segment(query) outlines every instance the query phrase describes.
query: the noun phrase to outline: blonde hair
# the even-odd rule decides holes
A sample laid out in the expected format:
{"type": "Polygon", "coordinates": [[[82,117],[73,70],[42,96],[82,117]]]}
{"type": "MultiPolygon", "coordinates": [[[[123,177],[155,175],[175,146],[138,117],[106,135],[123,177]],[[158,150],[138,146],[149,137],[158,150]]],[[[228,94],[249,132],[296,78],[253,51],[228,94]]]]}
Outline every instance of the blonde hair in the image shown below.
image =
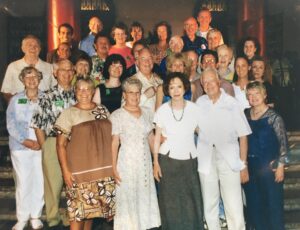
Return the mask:
{"type": "Polygon", "coordinates": [[[176,53],[172,54],[171,53],[168,57],[167,55],[166,63],[167,73],[173,72],[172,71],[172,66],[175,61],[178,60],[182,62],[184,66],[184,74],[187,74],[185,75],[190,76],[191,70],[191,64],[192,64],[191,60],[188,59],[186,54],[180,53],[176,53]]]}

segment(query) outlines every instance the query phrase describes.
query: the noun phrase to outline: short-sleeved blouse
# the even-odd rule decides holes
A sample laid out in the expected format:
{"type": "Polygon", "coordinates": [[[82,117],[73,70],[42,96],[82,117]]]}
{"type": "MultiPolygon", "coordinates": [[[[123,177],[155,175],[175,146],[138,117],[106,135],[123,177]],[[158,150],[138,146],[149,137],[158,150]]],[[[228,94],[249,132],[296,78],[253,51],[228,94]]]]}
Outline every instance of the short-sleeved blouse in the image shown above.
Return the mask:
{"type": "Polygon", "coordinates": [[[171,103],[166,103],[161,106],[156,112],[154,116],[154,123],[162,129],[162,135],[167,139],[160,145],[159,153],[165,155],[169,153],[169,156],[174,159],[183,160],[197,157],[195,142],[194,144],[194,132],[198,125],[197,114],[199,114],[199,109],[196,104],[189,101],[185,101],[186,104],[184,110],[172,110],[170,104],[171,103]],[[182,115],[182,119],[180,119],[182,115]]]}

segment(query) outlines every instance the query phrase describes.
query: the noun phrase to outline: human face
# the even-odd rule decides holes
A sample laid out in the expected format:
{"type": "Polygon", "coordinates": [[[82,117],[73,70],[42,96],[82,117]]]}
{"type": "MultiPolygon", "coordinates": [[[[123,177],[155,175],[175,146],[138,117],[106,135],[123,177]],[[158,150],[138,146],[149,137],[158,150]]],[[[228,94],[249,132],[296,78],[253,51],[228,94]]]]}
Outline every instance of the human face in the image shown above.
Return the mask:
{"type": "Polygon", "coordinates": [[[137,60],[139,55],[139,51],[143,49],[144,47],[142,44],[138,44],[134,46],[133,51],[134,58],[137,60]]]}
{"type": "Polygon", "coordinates": [[[92,100],[94,92],[94,89],[86,82],[81,82],[75,89],[75,93],[78,103],[83,104],[90,104],[92,100]]]}
{"type": "Polygon", "coordinates": [[[238,58],[236,61],[235,66],[235,70],[237,75],[239,79],[244,79],[244,78],[248,79],[248,75],[249,67],[247,60],[244,59],[246,58],[238,58]]]}
{"type": "Polygon", "coordinates": [[[175,59],[172,65],[171,66],[171,72],[178,72],[183,73],[184,71],[185,65],[183,61],[178,59],[175,59]]]}
{"type": "Polygon", "coordinates": [[[253,76],[255,80],[261,81],[263,77],[265,69],[265,65],[263,61],[253,61],[251,67],[253,76]]]}
{"type": "Polygon", "coordinates": [[[146,50],[142,50],[139,54],[137,64],[139,69],[144,75],[148,75],[152,73],[153,65],[153,58],[149,50],[144,49],[146,50]]]}
{"type": "Polygon", "coordinates": [[[214,56],[211,54],[206,54],[202,59],[202,61],[201,66],[203,70],[204,70],[209,67],[214,68],[218,67],[217,66],[216,60],[214,56]]]}
{"type": "Polygon", "coordinates": [[[178,101],[183,99],[183,94],[184,96],[185,91],[183,83],[180,78],[177,77],[173,79],[170,82],[168,89],[169,94],[172,99],[173,100],[178,101]]]}
{"type": "Polygon", "coordinates": [[[127,36],[124,30],[117,28],[114,31],[114,38],[117,45],[125,45],[127,36]]]}
{"type": "Polygon", "coordinates": [[[24,52],[25,56],[29,56],[31,57],[38,58],[39,54],[41,50],[41,48],[37,40],[32,38],[27,38],[29,39],[25,39],[22,43],[22,51],[24,52]]]}
{"type": "Polygon", "coordinates": [[[158,39],[161,41],[166,41],[167,39],[168,34],[167,33],[167,27],[163,25],[162,25],[158,27],[157,30],[158,39]]]}
{"type": "Polygon", "coordinates": [[[97,52],[98,53],[104,55],[102,56],[106,56],[108,55],[109,47],[110,49],[110,44],[107,38],[105,37],[99,37],[94,45],[97,52]]]}
{"type": "Polygon", "coordinates": [[[69,58],[71,54],[69,45],[65,44],[60,44],[57,50],[57,53],[60,59],[67,59],[69,58]]]}
{"type": "Polygon", "coordinates": [[[170,45],[169,43],[170,48],[172,51],[172,52],[176,53],[180,53],[182,51],[183,47],[183,43],[181,39],[182,38],[177,37],[173,37],[170,41],[170,45]]]}
{"type": "Polygon", "coordinates": [[[94,17],[90,19],[89,23],[89,27],[90,31],[94,34],[96,34],[102,30],[103,26],[102,22],[96,17],[94,17]]]}
{"type": "Polygon", "coordinates": [[[218,60],[219,58],[218,66],[221,68],[227,68],[229,65],[231,61],[232,56],[231,55],[230,51],[226,48],[221,48],[223,49],[218,49],[218,60]]]}
{"type": "Polygon", "coordinates": [[[64,61],[58,64],[58,68],[56,72],[56,76],[58,84],[62,86],[70,86],[73,76],[74,72],[73,67],[71,63],[66,61],[64,61]]]}
{"type": "Polygon", "coordinates": [[[125,105],[127,106],[134,107],[138,107],[139,105],[141,93],[137,85],[129,85],[125,92],[124,91],[123,96],[125,101],[125,105]]]}
{"type": "Polygon", "coordinates": [[[34,71],[30,72],[32,73],[26,74],[23,78],[23,83],[25,87],[25,89],[36,90],[38,89],[38,86],[40,81],[38,76],[36,72],[34,71]]]}
{"type": "Polygon", "coordinates": [[[191,71],[194,72],[196,71],[198,63],[198,56],[195,52],[191,51],[188,51],[187,54],[188,61],[189,59],[191,62],[191,71]]]}
{"type": "Polygon", "coordinates": [[[58,36],[60,43],[69,43],[70,45],[72,38],[72,34],[70,30],[66,27],[61,27],[59,32],[58,35],[58,36]]]}
{"type": "Polygon", "coordinates": [[[251,59],[254,56],[257,49],[255,46],[254,42],[249,40],[250,41],[246,41],[244,45],[244,54],[249,58],[247,59],[251,59]]]}
{"type": "Polygon", "coordinates": [[[203,86],[204,90],[208,96],[209,98],[214,99],[212,98],[217,98],[220,94],[221,93],[220,88],[220,82],[218,78],[216,77],[214,72],[212,71],[206,71],[202,76],[201,82],[203,86]]]}
{"type": "Polygon", "coordinates": [[[143,36],[142,32],[142,29],[139,27],[133,27],[130,34],[131,34],[132,37],[134,41],[138,41],[138,40],[142,39],[142,34],[143,36]]]}
{"type": "Polygon", "coordinates": [[[208,47],[210,50],[214,50],[219,46],[221,41],[221,37],[219,33],[213,32],[215,33],[210,33],[208,37],[207,36],[208,47]]]}
{"type": "Polygon", "coordinates": [[[184,29],[188,37],[189,36],[194,36],[196,34],[198,27],[198,25],[196,19],[192,18],[187,19],[184,23],[184,29]]]}
{"type": "Polygon", "coordinates": [[[211,17],[211,13],[208,11],[200,11],[198,15],[197,19],[200,25],[200,27],[205,28],[207,28],[208,29],[210,25],[212,19],[211,17]]]}
{"type": "Polygon", "coordinates": [[[247,90],[247,96],[249,103],[252,107],[257,107],[262,105],[265,104],[266,95],[263,91],[256,88],[252,88],[252,89],[247,90]]]}
{"type": "Polygon", "coordinates": [[[89,63],[87,61],[83,60],[80,60],[76,62],[75,68],[76,74],[79,75],[86,76],[90,71],[89,63]]]}
{"type": "Polygon", "coordinates": [[[114,78],[120,78],[123,72],[123,65],[122,67],[121,63],[117,62],[118,63],[113,63],[109,66],[108,70],[110,79],[111,77],[114,78]]]}

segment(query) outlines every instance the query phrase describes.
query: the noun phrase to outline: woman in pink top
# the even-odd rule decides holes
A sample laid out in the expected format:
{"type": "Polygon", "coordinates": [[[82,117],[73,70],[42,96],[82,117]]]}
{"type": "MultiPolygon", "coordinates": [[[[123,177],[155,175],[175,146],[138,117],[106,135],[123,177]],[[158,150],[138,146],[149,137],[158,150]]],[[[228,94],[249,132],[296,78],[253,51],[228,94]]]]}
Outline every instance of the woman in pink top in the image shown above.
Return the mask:
{"type": "Polygon", "coordinates": [[[125,59],[126,63],[126,67],[127,69],[132,66],[135,62],[134,58],[129,47],[126,46],[127,32],[127,27],[126,25],[122,23],[117,23],[112,29],[111,35],[115,42],[115,45],[111,46],[110,50],[109,51],[109,55],[114,54],[118,54],[122,56],[125,59]]]}

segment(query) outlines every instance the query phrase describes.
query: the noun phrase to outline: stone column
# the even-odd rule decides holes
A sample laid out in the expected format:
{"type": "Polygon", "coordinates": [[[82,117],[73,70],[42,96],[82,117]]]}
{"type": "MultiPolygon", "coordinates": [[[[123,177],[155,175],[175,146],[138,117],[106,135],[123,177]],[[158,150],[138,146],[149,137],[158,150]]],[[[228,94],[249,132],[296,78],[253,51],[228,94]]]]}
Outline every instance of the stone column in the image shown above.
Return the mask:
{"type": "Polygon", "coordinates": [[[237,22],[237,39],[239,40],[247,36],[252,36],[257,37],[260,43],[261,47],[261,55],[265,54],[266,41],[265,40],[265,29],[264,8],[265,0],[237,0],[237,5],[238,3],[237,9],[238,13],[237,22]]]}
{"type": "Polygon", "coordinates": [[[79,41],[80,39],[80,0],[48,0],[48,9],[47,7],[48,15],[48,51],[52,50],[58,46],[58,38],[57,29],[60,24],[64,23],[68,23],[73,26],[74,30],[74,40],[79,41]]]}

